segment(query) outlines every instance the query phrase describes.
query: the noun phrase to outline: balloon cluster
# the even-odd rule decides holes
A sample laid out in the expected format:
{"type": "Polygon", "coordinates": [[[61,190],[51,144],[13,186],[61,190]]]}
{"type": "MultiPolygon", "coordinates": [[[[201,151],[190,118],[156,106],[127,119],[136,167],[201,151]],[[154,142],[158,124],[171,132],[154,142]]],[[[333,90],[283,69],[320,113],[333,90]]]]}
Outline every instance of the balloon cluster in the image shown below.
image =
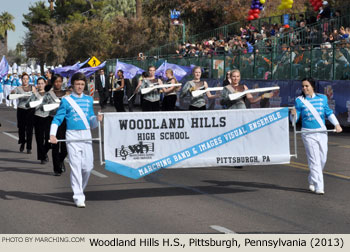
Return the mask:
{"type": "Polygon", "coordinates": [[[263,4],[264,4],[266,0],[252,0],[252,2],[250,10],[249,9],[247,20],[250,21],[256,19],[258,19],[260,13],[263,8],[263,4]]]}
{"type": "Polygon", "coordinates": [[[322,5],[323,0],[310,0],[310,2],[314,10],[314,11],[318,11],[322,5]]]}
{"type": "Polygon", "coordinates": [[[280,5],[278,7],[279,10],[290,9],[292,8],[294,1],[292,0],[282,0],[280,5]]]}

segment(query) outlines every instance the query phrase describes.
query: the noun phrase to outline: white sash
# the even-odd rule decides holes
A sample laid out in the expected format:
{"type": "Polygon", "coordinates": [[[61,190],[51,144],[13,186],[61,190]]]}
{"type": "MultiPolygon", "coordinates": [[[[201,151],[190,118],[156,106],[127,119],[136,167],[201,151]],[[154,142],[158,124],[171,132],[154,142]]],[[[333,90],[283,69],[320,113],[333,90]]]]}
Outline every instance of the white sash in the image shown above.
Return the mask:
{"type": "Polygon", "coordinates": [[[299,97],[298,97],[302,102],[309,110],[319,124],[321,128],[321,129],[326,130],[327,130],[327,129],[321,118],[319,114],[315,108],[308,100],[301,96],[299,97]]]}
{"type": "Polygon", "coordinates": [[[77,103],[69,96],[67,96],[66,99],[68,102],[73,108],[81,118],[86,128],[86,129],[90,129],[89,122],[88,124],[87,118],[85,114],[77,103]]]}

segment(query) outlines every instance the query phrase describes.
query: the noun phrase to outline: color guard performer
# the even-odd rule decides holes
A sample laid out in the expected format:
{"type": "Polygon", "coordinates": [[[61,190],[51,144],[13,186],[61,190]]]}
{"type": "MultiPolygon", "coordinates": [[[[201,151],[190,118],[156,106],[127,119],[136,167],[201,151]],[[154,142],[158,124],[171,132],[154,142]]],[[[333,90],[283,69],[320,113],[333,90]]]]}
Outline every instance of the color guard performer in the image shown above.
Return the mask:
{"type": "Polygon", "coordinates": [[[182,98],[184,98],[187,94],[191,95],[191,99],[190,103],[189,110],[206,110],[206,100],[205,102],[204,94],[206,94],[209,100],[210,99],[214,99],[218,97],[218,93],[217,95],[212,95],[210,91],[208,91],[205,93],[197,97],[193,97],[190,92],[197,90],[203,89],[207,89],[208,85],[206,81],[201,81],[201,73],[202,75],[201,67],[198,66],[193,69],[193,73],[194,79],[190,81],[186,82],[186,83],[181,91],[180,96],[182,98]]]}
{"type": "Polygon", "coordinates": [[[236,70],[232,70],[230,74],[231,82],[230,84],[225,86],[221,94],[221,102],[220,100],[221,105],[228,109],[246,109],[245,99],[248,99],[250,103],[256,103],[260,101],[265,98],[271,98],[273,95],[273,93],[265,93],[262,95],[255,98],[250,94],[246,94],[246,95],[236,100],[230,100],[229,95],[234,93],[237,92],[242,92],[249,89],[248,88],[245,84],[240,84],[241,77],[240,72],[238,69],[234,69],[236,70]]]}
{"type": "Polygon", "coordinates": [[[302,133],[302,138],[306,151],[310,172],[308,177],[309,187],[310,191],[320,195],[324,195],[324,187],[323,170],[327,160],[328,142],[328,137],[327,132],[314,132],[318,130],[323,131],[327,129],[325,125],[325,116],[334,125],[337,133],[341,133],[342,129],[332,110],[329,108],[327,96],[321,94],[315,93],[315,81],[311,78],[302,79],[302,96],[297,97],[295,101],[295,109],[292,110],[291,114],[296,117],[296,122],[300,117],[302,121],[302,131],[312,131],[309,133],[302,133]]]}
{"type": "MultiPolygon", "coordinates": [[[[159,111],[160,109],[160,89],[154,89],[154,90],[146,94],[142,94],[142,111],[159,111]]],[[[149,66],[148,69],[149,76],[147,78],[143,78],[142,83],[140,89],[152,87],[156,85],[161,85],[163,84],[161,80],[155,77],[155,73],[156,69],[154,66],[149,66]]]]}
{"type": "MultiPolygon", "coordinates": [[[[18,142],[20,145],[20,152],[23,152],[26,144],[27,154],[31,154],[32,144],[33,127],[34,109],[26,107],[27,102],[30,98],[30,95],[18,99],[17,119],[17,123],[19,138],[18,142]]],[[[11,94],[24,94],[28,92],[34,92],[36,91],[35,87],[29,85],[29,75],[26,73],[22,73],[22,86],[17,87],[11,91],[11,94]]]]}
{"type": "Polygon", "coordinates": [[[72,76],[71,82],[73,86],[73,93],[70,95],[63,98],[57,113],[52,122],[50,133],[50,142],[56,145],[57,141],[56,134],[59,126],[66,118],[67,124],[67,129],[66,134],[69,162],[71,169],[71,186],[74,194],[73,199],[77,207],[81,208],[85,207],[85,196],[83,191],[87,185],[90,174],[93,168],[93,156],[92,141],[87,139],[91,139],[91,134],[90,127],[94,128],[98,126],[98,121],[102,121],[102,115],[96,117],[93,110],[93,98],[83,94],[84,89],[87,82],[85,75],[81,73],[77,73],[72,76]],[[73,140],[84,140],[82,141],[71,141],[73,140]]]}
{"type": "Polygon", "coordinates": [[[44,77],[39,77],[37,80],[37,92],[34,92],[27,103],[27,107],[35,107],[34,119],[34,123],[35,135],[37,146],[37,159],[41,161],[41,164],[45,164],[49,161],[47,154],[50,148],[49,139],[49,132],[50,128],[51,120],[49,116],[49,112],[43,110],[43,99],[45,95],[45,91],[46,81],[44,77]]]}
{"type": "MultiPolygon", "coordinates": [[[[43,105],[50,104],[59,104],[64,96],[68,94],[68,90],[62,90],[63,79],[61,75],[54,74],[51,79],[52,86],[51,90],[47,92],[44,96],[43,101],[43,105]]],[[[67,155],[67,148],[65,142],[61,142],[52,146],[52,158],[53,164],[54,176],[60,176],[65,170],[64,160],[67,155]]],[[[66,133],[66,122],[64,119],[58,128],[56,135],[58,139],[65,139],[66,133]]],[[[50,111],[49,115],[50,117],[50,124],[56,114],[57,109],[55,109],[50,111]]]]}
{"type": "MultiPolygon", "coordinates": [[[[177,98],[177,90],[178,92],[181,88],[181,85],[180,87],[176,87],[164,88],[162,90],[164,94],[164,97],[162,103],[162,111],[175,111],[175,107],[177,98]]],[[[167,79],[166,84],[176,84],[177,82],[172,69],[167,69],[166,71],[166,75],[167,79]]]]}

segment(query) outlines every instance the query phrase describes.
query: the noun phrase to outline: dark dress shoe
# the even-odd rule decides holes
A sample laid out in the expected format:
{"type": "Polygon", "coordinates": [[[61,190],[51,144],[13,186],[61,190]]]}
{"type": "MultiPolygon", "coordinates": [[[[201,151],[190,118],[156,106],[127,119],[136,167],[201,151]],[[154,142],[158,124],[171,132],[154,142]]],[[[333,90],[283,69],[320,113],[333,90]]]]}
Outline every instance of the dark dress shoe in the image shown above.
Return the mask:
{"type": "Polygon", "coordinates": [[[32,151],[29,149],[27,149],[27,154],[32,154],[32,151]]]}
{"type": "Polygon", "coordinates": [[[26,144],[22,143],[19,150],[21,151],[19,152],[23,152],[24,150],[25,145],[26,144]]]}
{"type": "Polygon", "coordinates": [[[61,176],[61,173],[56,173],[58,172],[54,173],[54,176],[61,176]]]}
{"type": "Polygon", "coordinates": [[[62,173],[66,172],[66,169],[63,161],[61,164],[61,169],[62,173]]]}
{"type": "Polygon", "coordinates": [[[45,162],[49,162],[49,158],[47,154],[46,153],[45,162]]]}
{"type": "Polygon", "coordinates": [[[46,164],[46,160],[41,160],[41,164],[46,164]]]}

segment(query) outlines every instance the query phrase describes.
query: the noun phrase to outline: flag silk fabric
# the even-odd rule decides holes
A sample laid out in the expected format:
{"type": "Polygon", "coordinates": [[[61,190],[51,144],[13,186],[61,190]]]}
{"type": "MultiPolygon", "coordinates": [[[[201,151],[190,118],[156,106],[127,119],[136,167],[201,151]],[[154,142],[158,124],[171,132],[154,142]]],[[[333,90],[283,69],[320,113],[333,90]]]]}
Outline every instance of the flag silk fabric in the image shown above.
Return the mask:
{"type": "Polygon", "coordinates": [[[122,70],[124,74],[124,78],[127,79],[131,79],[135,77],[136,75],[141,74],[146,71],[144,71],[144,70],[135,66],[131,64],[124,63],[117,60],[115,71],[115,75],[117,78],[117,72],[118,70],[122,70]]]}
{"type": "Polygon", "coordinates": [[[164,168],[187,168],[229,166],[262,165],[282,164],[290,162],[288,108],[268,108],[270,109],[228,110],[202,111],[184,111],[168,113],[164,112],[152,113],[143,112],[125,113],[104,113],[104,150],[106,170],[131,178],[136,179],[143,177],[164,168]]]}
{"type": "Polygon", "coordinates": [[[190,75],[192,72],[193,67],[194,69],[194,65],[188,66],[182,66],[174,64],[168,63],[166,61],[156,70],[155,75],[164,79],[166,79],[166,71],[167,69],[171,69],[173,71],[175,78],[179,81],[185,77],[186,75],[190,75]]]}
{"type": "Polygon", "coordinates": [[[71,66],[67,66],[56,68],[54,69],[54,73],[57,74],[58,74],[64,77],[69,77],[73,75],[76,72],[83,66],[87,63],[89,59],[88,59],[82,63],[78,62],[75,64],[71,66]]]}
{"type": "Polygon", "coordinates": [[[9,70],[9,66],[7,61],[5,57],[6,56],[3,56],[1,61],[0,64],[0,79],[4,78],[7,74],[9,70]]]}
{"type": "Polygon", "coordinates": [[[98,71],[103,68],[105,67],[106,63],[106,61],[102,63],[99,66],[95,67],[89,67],[80,69],[74,72],[70,77],[68,83],[68,85],[71,85],[71,78],[74,73],[83,73],[86,77],[87,78],[89,77],[97,71],[98,71]]]}

